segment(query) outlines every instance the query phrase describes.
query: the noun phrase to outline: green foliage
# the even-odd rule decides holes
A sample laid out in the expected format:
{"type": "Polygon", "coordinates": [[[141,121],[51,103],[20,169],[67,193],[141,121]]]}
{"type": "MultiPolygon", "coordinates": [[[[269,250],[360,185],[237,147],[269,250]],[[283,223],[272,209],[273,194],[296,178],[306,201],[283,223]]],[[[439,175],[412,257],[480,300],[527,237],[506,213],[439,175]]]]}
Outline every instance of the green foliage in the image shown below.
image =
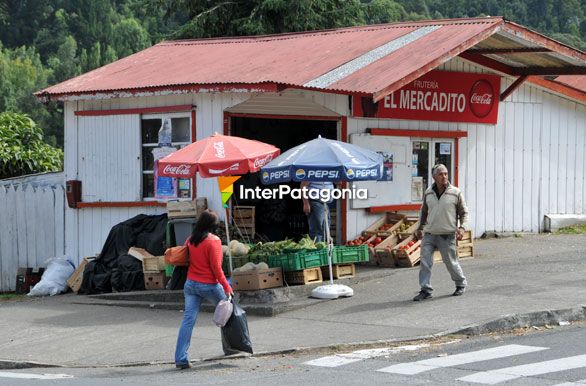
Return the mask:
{"type": "Polygon", "coordinates": [[[5,112],[0,114],[0,179],[35,173],[57,171],[62,170],[63,164],[63,153],[61,149],[55,148],[43,142],[43,133],[42,129],[38,127],[32,119],[27,116],[22,114],[5,112]]]}

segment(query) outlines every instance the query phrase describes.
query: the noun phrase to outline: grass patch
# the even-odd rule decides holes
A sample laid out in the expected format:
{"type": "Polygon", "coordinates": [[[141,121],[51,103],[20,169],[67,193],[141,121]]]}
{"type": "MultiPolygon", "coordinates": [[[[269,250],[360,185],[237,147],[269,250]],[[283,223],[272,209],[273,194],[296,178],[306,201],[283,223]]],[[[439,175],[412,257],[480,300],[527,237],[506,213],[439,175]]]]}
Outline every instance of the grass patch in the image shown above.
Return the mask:
{"type": "Polygon", "coordinates": [[[559,229],[556,233],[561,234],[586,234],[586,222],[585,224],[581,224],[573,226],[565,227],[559,229]]]}
{"type": "Polygon", "coordinates": [[[26,298],[26,294],[19,294],[11,293],[1,294],[0,292],[0,302],[7,301],[15,301],[22,300],[26,298]]]}

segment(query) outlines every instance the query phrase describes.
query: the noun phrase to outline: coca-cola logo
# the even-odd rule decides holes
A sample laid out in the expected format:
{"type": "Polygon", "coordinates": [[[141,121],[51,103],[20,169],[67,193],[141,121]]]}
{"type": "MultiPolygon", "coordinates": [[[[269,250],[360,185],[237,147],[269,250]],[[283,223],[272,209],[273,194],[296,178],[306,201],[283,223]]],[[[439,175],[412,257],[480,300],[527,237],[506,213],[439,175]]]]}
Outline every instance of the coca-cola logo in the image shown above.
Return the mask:
{"type": "Polygon", "coordinates": [[[191,165],[182,164],[177,166],[170,165],[166,165],[163,170],[163,174],[171,174],[185,176],[190,175],[191,165]]]}
{"type": "Polygon", "coordinates": [[[218,142],[214,142],[213,145],[215,152],[216,157],[221,159],[225,158],[225,152],[224,145],[222,141],[218,142]]]}
{"type": "Polygon", "coordinates": [[[489,115],[493,108],[494,104],[494,91],[492,85],[486,80],[482,79],[475,82],[471,88],[470,93],[470,107],[472,112],[475,116],[479,118],[483,118],[489,115]]]}
{"type": "Polygon", "coordinates": [[[253,162],[254,169],[255,168],[260,168],[269,163],[272,159],[272,155],[270,154],[264,157],[255,159],[253,162]]]}

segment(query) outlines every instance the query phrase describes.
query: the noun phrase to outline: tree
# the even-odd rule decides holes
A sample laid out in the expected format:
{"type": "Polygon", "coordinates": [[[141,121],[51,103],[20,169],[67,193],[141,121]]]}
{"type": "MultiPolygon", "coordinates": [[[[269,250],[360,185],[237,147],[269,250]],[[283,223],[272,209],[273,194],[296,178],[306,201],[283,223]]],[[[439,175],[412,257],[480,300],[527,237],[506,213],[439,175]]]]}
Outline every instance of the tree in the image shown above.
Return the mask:
{"type": "Polygon", "coordinates": [[[43,130],[37,126],[31,118],[26,115],[17,113],[6,112],[0,114],[0,179],[8,178],[23,175],[44,172],[54,172],[62,170],[63,166],[63,153],[61,149],[55,148],[43,142],[43,130]]]}
{"type": "Polygon", "coordinates": [[[147,32],[139,23],[135,18],[127,18],[116,24],[113,29],[112,36],[112,45],[117,57],[125,57],[150,46],[151,44],[149,36],[147,32]]]}

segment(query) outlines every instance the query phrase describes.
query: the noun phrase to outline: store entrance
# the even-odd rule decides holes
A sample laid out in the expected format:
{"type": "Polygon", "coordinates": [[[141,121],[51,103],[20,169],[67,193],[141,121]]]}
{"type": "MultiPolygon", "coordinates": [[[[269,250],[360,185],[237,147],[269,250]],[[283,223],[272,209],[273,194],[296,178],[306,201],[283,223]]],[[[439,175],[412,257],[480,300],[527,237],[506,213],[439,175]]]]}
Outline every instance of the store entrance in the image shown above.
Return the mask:
{"type": "MultiPolygon", "coordinates": [[[[307,219],[303,212],[302,201],[287,197],[283,200],[273,199],[252,199],[244,200],[239,196],[240,186],[253,189],[257,186],[270,188],[279,186],[263,185],[260,181],[260,173],[246,174],[235,183],[232,205],[256,206],[256,218],[255,220],[257,239],[266,240],[281,240],[288,238],[298,239],[308,232],[307,219]]],[[[232,135],[272,144],[280,149],[282,153],[291,148],[315,138],[319,135],[325,138],[337,139],[337,121],[325,120],[266,119],[262,118],[230,117],[230,134],[232,135]]],[[[330,207],[333,219],[337,218],[336,214],[336,202],[333,202],[330,207]]],[[[299,188],[299,183],[289,183],[291,188],[299,188]]]]}

